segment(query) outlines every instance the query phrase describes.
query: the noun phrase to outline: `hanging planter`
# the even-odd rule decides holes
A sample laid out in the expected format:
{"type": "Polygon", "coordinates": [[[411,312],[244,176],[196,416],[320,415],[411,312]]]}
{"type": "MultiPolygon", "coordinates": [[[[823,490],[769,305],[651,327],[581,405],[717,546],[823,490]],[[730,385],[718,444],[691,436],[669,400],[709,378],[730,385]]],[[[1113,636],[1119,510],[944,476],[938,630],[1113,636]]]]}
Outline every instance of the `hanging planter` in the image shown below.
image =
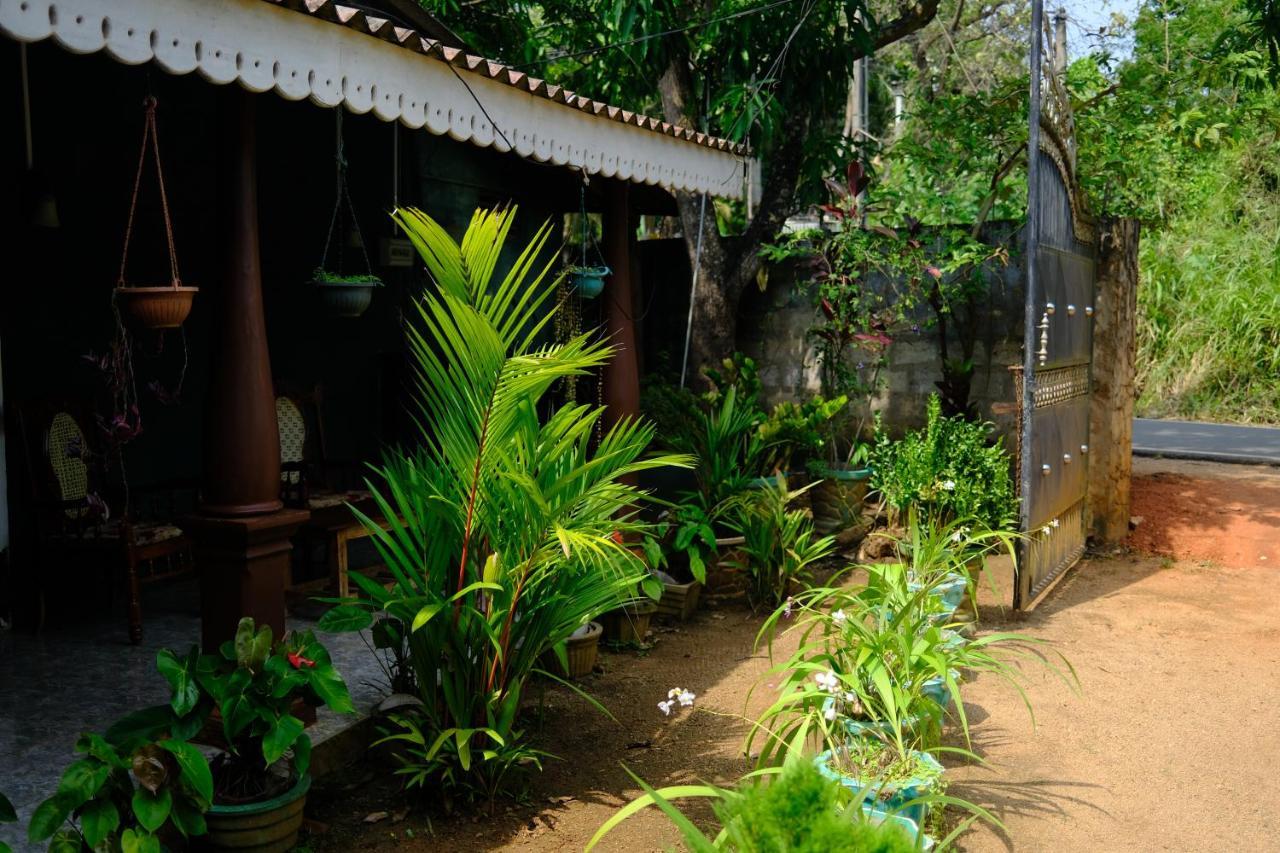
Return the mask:
{"type": "Polygon", "coordinates": [[[325,310],[330,316],[342,318],[359,318],[371,304],[374,288],[382,286],[381,280],[373,274],[371,262],[356,218],[347,183],[342,126],[342,107],[336,110],[336,179],[335,202],[320,264],[314,272],[311,281],[325,310]],[[342,214],[344,199],[351,222],[350,245],[360,250],[363,260],[364,273],[344,274],[342,253],[343,241],[339,240],[334,266],[329,267],[330,253],[334,234],[342,214]]]}
{"type": "Polygon", "coordinates": [[[326,312],[335,317],[355,318],[361,316],[371,304],[374,288],[382,286],[381,280],[374,275],[343,276],[334,275],[319,268],[313,274],[312,283],[316,288],[326,312]]]}
{"type": "Polygon", "coordinates": [[[156,122],[156,99],[149,96],[145,102],[144,134],[128,217],[119,275],[114,292],[114,302],[127,324],[136,328],[168,329],[181,327],[190,312],[198,287],[183,286],[179,275],[172,224],[167,201],[159,152],[156,122]],[[168,286],[130,286],[126,284],[126,266],[141,179],[148,149],[148,141],[155,161],[169,258],[170,282],[168,286]]]}
{"type": "Polygon", "coordinates": [[[569,269],[569,277],[576,292],[581,298],[592,299],[597,297],[604,291],[604,278],[612,273],[611,269],[606,266],[598,266],[592,267],[580,266],[569,269]]]}

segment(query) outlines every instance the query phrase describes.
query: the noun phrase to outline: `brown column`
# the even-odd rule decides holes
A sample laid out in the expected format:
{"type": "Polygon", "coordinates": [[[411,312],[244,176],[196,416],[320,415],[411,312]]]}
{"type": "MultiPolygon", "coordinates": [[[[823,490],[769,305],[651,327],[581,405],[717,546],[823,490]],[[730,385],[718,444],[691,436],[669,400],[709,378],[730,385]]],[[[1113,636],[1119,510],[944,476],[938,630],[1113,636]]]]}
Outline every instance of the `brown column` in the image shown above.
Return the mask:
{"type": "Polygon", "coordinates": [[[208,651],[232,636],[241,616],[251,616],[260,624],[269,624],[278,637],[285,631],[285,589],[289,569],[290,537],[309,515],[306,511],[284,510],[280,497],[280,451],[262,297],[258,226],[255,121],[256,97],[234,85],[221,88],[219,117],[224,133],[221,149],[229,159],[223,190],[227,195],[221,213],[226,274],[208,292],[214,301],[210,385],[205,402],[202,496],[200,512],[183,525],[195,542],[197,566],[201,576],[202,638],[208,651]]]}
{"type": "Polygon", "coordinates": [[[1103,238],[1099,253],[1093,333],[1093,386],[1090,417],[1089,497],[1090,535],[1098,544],[1116,544],[1128,536],[1132,450],[1132,429],[1136,391],[1136,293],[1138,285],[1139,221],[1132,219],[1120,219],[1107,224],[1101,231],[1103,238]]]}
{"type": "Polygon", "coordinates": [[[613,271],[604,292],[607,335],[617,351],[603,371],[604,399],[607,408],[606,425],[612,425],[623,417],[639,415],[640,406],[639,372],[637,352],[637,337],[634,318],[633,268],[632,264],[635,227],[629,204],[629,185],[621,181],[610,181],[606,187],[606,200],[603,227],[603,245],[606,262],[613,271]]]}

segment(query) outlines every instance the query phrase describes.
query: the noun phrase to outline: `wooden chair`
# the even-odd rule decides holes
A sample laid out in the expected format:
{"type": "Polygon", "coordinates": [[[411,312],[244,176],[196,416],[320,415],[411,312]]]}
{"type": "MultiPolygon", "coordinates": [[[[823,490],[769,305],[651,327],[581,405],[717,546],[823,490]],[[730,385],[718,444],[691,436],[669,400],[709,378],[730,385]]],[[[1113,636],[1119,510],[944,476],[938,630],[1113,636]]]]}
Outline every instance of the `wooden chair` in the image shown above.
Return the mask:
{"type": "MultiPolygon", "coordinates": [[[[333,594],[345,597],[349,594],[347,546],[350,541],[367,535],[364,527],[356,518],[348,505],[355,505],[371,516],[377,515],[368,490],[349,487],[357,480],[355,464],[333,461],[327,456],[321,415],[323,399],[321,387],[317,386],[305,392],[285,392],[277,385],[276,409],[281,451],[281,497],[286,506],[310,510],[311,518],[299,533],[298,540],[305,564],[311,552],[311,544],[318,538],[324,545],[329,589],[333,594]]],[[[294,586],[300,590],[318,585],[304,580],[294,586]]]]}
{"type": "MultiPolygon", "coordinates": [[[[34,527],[38,601],[37,630],[44,627],[47,591],[59,577],[102,570],[117,571],[123,576],[127,603],[129,640],[136,645],[142,639],[141,585],[193,572],[191,542],[170,520],[180,513],[178,493],[183,487],[163,486],[108,492],[107,460],[84,406],[64,403],[41,402],[19,405],[17,418],[24,454],[34,527]]],[[[194,489],[191,493],[190,505],[194,507],[194,489]]]]}

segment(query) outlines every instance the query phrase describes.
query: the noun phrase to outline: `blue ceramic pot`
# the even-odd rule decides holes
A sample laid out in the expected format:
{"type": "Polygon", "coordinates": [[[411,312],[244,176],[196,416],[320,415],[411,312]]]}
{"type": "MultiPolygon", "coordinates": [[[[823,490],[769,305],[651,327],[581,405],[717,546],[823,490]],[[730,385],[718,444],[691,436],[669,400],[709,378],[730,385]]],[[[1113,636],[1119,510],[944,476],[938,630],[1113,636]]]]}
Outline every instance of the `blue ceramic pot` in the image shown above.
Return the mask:
{"type": "Polygon", "coordinates": [[[611,274],[610,268],[606,266],[599,267],[584,267],[575,269],[571,274],[571,280],[579,295],[584,298],[596,298],[603,292],[604,286],[603,278],[611,274]]]}
{"type": "Polygon", "coordinates": [[[925,802],[910,802],[925,795],[942,772],[942,766],[928,753],[912,751],[921,769],[911,778],[895,784],[890,788],[878,780],[854,778],[843,774],[832,766],[833,753],[828,749],[815,757],[814,762],[820,773],[825,777],[839,782],[856,796],[861,793],[864,804],[881,811],[903,816],[921,826],[927,816],[929,807],[925,802]]]}

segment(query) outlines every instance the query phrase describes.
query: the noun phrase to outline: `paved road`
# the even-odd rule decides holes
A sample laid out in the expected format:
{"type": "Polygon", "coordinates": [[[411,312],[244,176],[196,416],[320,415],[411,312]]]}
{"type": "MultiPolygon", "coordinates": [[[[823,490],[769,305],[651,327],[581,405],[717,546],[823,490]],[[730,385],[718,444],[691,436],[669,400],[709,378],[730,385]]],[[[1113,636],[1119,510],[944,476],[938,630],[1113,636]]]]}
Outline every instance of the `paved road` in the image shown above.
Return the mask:
{"type": "Polygon", "coordinates": [[[1134,420],[1133,451],[1135,455],[1260,464],[1280,465],[1280,428],[1249,427],[1198,422],[1144,419],[1139,418],[1134,420]]]}

